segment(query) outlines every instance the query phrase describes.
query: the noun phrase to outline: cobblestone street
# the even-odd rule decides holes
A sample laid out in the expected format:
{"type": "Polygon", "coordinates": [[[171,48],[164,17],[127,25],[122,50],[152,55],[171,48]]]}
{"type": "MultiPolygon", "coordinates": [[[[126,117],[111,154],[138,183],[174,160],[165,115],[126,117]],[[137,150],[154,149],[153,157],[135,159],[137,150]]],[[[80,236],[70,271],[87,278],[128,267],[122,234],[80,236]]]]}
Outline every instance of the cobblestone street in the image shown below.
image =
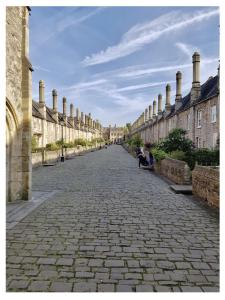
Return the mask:
{"type": "Polygon", "coordinates": [[[120,146],[113,145],[105,149],[74,158],[50,167],[43,167],[33,170],[33,191],[54,193],[15,226],[7,231],[7,291],[80,292],[212,292],[219,291],[219,222],[217,213],[192,197],[172,193],[167,182],[147,170],[139,169],[137,161],[120,146]]]}

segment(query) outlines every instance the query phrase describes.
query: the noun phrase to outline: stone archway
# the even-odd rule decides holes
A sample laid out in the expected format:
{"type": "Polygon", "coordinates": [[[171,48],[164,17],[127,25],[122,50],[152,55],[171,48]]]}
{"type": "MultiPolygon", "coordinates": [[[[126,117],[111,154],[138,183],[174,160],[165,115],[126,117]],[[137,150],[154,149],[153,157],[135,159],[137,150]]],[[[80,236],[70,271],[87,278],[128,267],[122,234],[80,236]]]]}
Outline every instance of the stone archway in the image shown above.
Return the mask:
{"type": "Polygon", "coordinates": [[[13,163],[13,157],[15,157],[19,150],[17,146],[18,146],[17,139],[18,139],[19,131],[18,120],[15,112],[10,104],[9,100],[7,98],[6,105],[6,196],[7,202],[8,202],[12,201],[13,197],[13,191],[16,187],[12,187],[14,178],[15,178],[15,171],[16,173],[15,167],[13,163]]]}

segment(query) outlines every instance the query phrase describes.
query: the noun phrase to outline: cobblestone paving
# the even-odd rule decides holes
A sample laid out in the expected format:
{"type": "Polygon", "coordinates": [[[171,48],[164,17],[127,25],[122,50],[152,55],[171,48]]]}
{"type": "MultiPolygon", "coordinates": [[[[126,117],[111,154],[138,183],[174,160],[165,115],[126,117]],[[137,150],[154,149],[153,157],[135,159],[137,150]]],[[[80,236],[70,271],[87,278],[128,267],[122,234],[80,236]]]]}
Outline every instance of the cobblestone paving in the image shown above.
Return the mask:
{"type": "Polygon", "coordinates": [[[57,190],[56,194],[41,205],[21,221],[14,228],[7,231],[7,291],[56,292],[210,292],[219,291],[219,223],[217,213],[207,208],[192,197],[174,194],[169,188],[167,183],[150,172],[137,168],[137,161],[120,146],[112,146],[107,149],[94,152],[52,167],[35,169],[33,173],[33,189],[37,191],[46,191],[57,190]]]}

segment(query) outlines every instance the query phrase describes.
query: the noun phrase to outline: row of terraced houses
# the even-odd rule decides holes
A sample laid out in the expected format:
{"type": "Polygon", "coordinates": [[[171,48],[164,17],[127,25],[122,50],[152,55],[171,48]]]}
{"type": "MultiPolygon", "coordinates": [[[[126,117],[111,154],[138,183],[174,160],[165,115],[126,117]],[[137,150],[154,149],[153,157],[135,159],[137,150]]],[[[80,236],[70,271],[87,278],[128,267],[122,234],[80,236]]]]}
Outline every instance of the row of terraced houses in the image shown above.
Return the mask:
{"type": "Polygon", "coordinates": [[[131,126],[131,136],[139,134],[145,143],[156,143],[167,136],[170,131],[175,128],[182,128],[186,130],[187,137],[192,140],[197,148],[215,148],[219,142],[219,100],[220,96],[219,91],[219,66],[218,69],[218,74],[213,77],[209,77],[208,80],[201,85],[200,80],[200,54],[196,52],[192,55],[193,71],[193,77],[192,86],[190,92],[183,97],[182,94],[182,74],[179,70],[176,74],[176,90],[175,103],[171,106],[171,86],[167,83],[166,90],[166,95],[165,108],[162,107],[162,94],[158,94],[158,108],[156,100],[153,101],[153,104],[148,107],[131,126]]]}

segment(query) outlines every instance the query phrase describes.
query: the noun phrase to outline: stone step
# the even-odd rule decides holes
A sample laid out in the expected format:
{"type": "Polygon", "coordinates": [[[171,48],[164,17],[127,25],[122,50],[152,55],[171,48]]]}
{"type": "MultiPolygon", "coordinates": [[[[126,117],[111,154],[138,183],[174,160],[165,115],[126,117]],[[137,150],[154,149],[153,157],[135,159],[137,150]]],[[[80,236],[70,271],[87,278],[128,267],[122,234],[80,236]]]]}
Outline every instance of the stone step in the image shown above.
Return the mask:
{"type": "Polygon", "coordinates": [[[192,185],[172,185],[171,184],[170,189],[173,191],[178,194],[180,193],[183,194],[192,194],[192,185]]]}

